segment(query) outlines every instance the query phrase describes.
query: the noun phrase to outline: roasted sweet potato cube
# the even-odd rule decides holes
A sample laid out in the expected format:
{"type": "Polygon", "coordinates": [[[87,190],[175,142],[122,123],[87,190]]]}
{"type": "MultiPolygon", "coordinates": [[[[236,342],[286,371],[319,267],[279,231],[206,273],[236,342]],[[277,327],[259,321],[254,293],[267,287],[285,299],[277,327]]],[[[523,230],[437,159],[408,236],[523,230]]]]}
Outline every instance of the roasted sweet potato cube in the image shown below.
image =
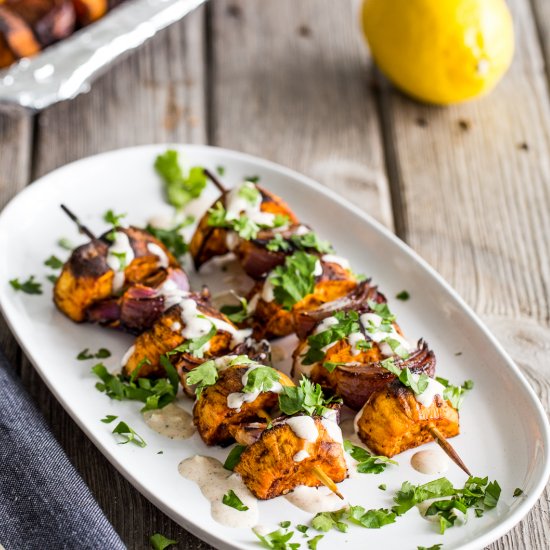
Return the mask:
{"type": "Polygon", "coordinates": [[[342,481],[348,476],[342,443],[331,438],[325,426],[330,420],[310,416],[318,431],[317,441],[313,442],[298,437],[289,424],[284,421],[276,424],[273,428],[264,431],[259,439],[242,452],[240,461],[234,469],[240,474],[245,484],[256,497],[263,500],[286,494],[300,485],[319,488],[322,484],[313,472],[314,467],[320,468],[330,479],[337,483],[342,481]]]}
{"type": "Polygon", "coordinates": [[[108,11],[108,4],[107,0],[72,0],[76,13],[77,20],[80,26],[85,26],[101,18],[108,11]]]}
{"type": "Polygon", "coordinates": [[[0,5],[0,32],[14,57],[17,59],[34,55],[40,51],[41,47],[28,23],[20,16],[12,11],[6,5],[0,5]]]}
{"type": "Polygon", "coordinates": [[[447,438],[453,437],[459,434],[459,415],[457,410],[447,401],[437,394],[429,408],[418,402],[412,391],[404,386],[399,381],[394,381],[384,389],[373,393],[363,408],[358,414],[356,422],[360,439],[376,454],[390,457],[433,440],[429,427],[434,426],[447,438]]]}

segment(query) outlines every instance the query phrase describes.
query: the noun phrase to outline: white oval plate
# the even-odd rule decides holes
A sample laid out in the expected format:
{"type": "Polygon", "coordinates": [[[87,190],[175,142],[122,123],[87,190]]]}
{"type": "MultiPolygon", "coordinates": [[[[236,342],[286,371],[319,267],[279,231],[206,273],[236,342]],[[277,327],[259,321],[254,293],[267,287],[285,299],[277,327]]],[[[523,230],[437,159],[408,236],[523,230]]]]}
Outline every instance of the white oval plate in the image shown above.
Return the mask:
{"type": "MultiPolygon", "coordinates": [[[[475,475],[488,476],[502,484],[502,493],[498,508],[479,519],[471,518],[465,526],[451,528],[442,536],[413,509],[395,523],[374,531],[351,526],[348,533],[329,532],[319,544],[319,550],[330,547],[399,549],[443,543],[445,548],[480,548],[502,536],[527,513],[542,492],[549,475],[549,433],[547,417],[533,391],[510,358],[470,309],[439,275],[401,241],[353,205],[308,178],[277,165],[239,153],[206,146],[177,145],[189,162],[214,169],[225,166],[224,180],[233,185],[245,176],[259,175],[263,185],[286,199],[301,219],[334,244],[338,253],[351,259],[354,271],[371,275],[387,296],[409,338],[424,337],[438,355],[438,374],[460,384],[467,379],[475,380],[475,389],[467,395],[461,415],[461,434],[452,442],[475,475]],[[410,291],[411,299],[404,303],[393,298],[402,289],[410,291]],[[515,487],[524,489],[524,497],[512,498],[515,487]]],[[[168,146],[154,145],[120,150],[86,158],[52,172],[21,192],[0,215],[0,305],[19,343],[59,401],[114,466],[152,502],[185,528],[218,548],[259,548],[250,529],[229,529],[211,519],[208,503],[195,484],[181,477],[176,469],[181,459],[199,453],[224,459],[228,450],[205,448],[196,433],[189,441],[173,441],[156,434],[143,423],[137,402],[114,402],[93,388],[96,381],[90,371],[93,361],[76,361],[76,355],[84,348],[108,347],[114,354],[105,363],[114,371],[132,338],[98,327],[73,324],[56,310],[51,299],[51,284],[45,278],[51,271],[42,263],[53,253],[64,259],[69,254],[55,245],[61,236],[79,243],[84,241],[59,208],[61,201],[73,209],[90,228],[99,233],[107,228],[100,218],[107,209],[129,213],[125,221],[142,226],[151,216],[171,214],[171,209],[163,200],[160,182],[153,169],[154,158],[168,146]],[[107,414],[118,415],[146,439],[148,446],[118,445],[111,432],[113,426],[99,422],[107,414]],[[32,273],[43,283],[44,295],[32,296],[14,291],[7,281],[18,276],[24,280],[32,273]]],[[[379,475],[367,475],[342,483],[342,491],[351,503],[369,508],[392,507],[392,495],[406,479],[418,485],[437,477],[418,474],[409,465],[411,450],[397,457],[400,464],[379,475]],[[376,489],[382,482],[388,486],[385,492],[376,489]]],[[[283,499],[260,503],[260,523],[272,527],[284,520],[307,524],[312,517],[283,499]]],[[[197,215],[203,212],[217,195],[211,186],[192,208],[197,215]]],[[[452,464],[446,476],[457,485],[463,485],[466,476],[452,464]]],[[[297,532],[293,539],[305,548],[307,540],[297,532]]]]}

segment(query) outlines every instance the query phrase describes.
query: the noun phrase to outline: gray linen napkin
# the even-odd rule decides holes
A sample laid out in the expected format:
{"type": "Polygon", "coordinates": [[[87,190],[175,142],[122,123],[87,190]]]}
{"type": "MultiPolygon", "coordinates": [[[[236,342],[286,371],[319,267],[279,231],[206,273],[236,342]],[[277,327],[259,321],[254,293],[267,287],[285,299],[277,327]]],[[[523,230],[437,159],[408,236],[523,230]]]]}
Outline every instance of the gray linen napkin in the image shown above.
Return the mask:
{"type": "Polygon", "coordinates": [[[86,485],[69,461],[63,450],[50,431],[44,419],[24,389],[4,355],[0,351],[0,544],[7,550],[78,550],[123,550],[125,546],[106,518],[86,485]]]}

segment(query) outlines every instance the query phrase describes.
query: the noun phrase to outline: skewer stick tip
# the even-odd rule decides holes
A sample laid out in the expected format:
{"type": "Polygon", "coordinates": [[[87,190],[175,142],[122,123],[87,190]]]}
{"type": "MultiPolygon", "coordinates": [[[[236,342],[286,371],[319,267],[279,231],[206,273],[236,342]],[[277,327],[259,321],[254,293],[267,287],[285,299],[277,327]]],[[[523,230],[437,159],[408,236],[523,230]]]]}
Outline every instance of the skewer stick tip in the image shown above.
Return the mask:
{"type": "Polygon", "coordinates": [[[210,179],[219,190],[222,194],[223,193],[227,192],[227,189],[223,183],[209,170],[205,168],[203,170],[205,175],[210,179]]]}
{"type": "Polygon", "coordinates": [[[439,430],[435,426],[431,426],[428,428],[430,433],[434,438],[436,442],[451,459],[458,466],[469,476],[473,476],[456,451],[439,430]]]}
{"type": "Polygon", "coordinates": [[[336,485],[332,479],[318,466],[313,466],[311,470],[315,477],[328,488],[337,496],[344,501],[343,495],[339,491],[336,485]]]}

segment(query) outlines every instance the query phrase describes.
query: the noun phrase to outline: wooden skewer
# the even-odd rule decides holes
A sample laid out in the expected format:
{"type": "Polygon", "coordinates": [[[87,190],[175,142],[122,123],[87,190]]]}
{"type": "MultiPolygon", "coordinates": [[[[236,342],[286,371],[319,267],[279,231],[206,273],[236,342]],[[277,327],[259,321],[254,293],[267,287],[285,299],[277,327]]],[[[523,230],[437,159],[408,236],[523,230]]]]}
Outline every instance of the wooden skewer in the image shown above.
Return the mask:
{"type": "Polygon", "coordinates": [[[318,466],[313,466],[311,470],[312,472],[317,478],[322,483],[341,499],[344,500],[343,495],[339,491],[336,485],[332,479],[318,466]]]}
{"type": "Polygon", "coordinates": [[[84,234],[92,240],[97,240],[96,236],[85,226],[81,223],[75,214],[68,209],[65,205],[61,204],[61,208],[78,227],[80,233],[84,234]]]}
{"type": "Polygon", "coordinates": [[[226,193],[227,189],[224,185],[212,172],[205,168],[203,170],[205,174],[214,184],[222,193],[226,193]]]}
{"type": "Polygon", "coordinates": [[[456,451],[452,446],[435,426],[429,426],[428,430],[434,438],[436,442],[442,449],[467,475],[471,477],[472,475],[456,451]]]}

